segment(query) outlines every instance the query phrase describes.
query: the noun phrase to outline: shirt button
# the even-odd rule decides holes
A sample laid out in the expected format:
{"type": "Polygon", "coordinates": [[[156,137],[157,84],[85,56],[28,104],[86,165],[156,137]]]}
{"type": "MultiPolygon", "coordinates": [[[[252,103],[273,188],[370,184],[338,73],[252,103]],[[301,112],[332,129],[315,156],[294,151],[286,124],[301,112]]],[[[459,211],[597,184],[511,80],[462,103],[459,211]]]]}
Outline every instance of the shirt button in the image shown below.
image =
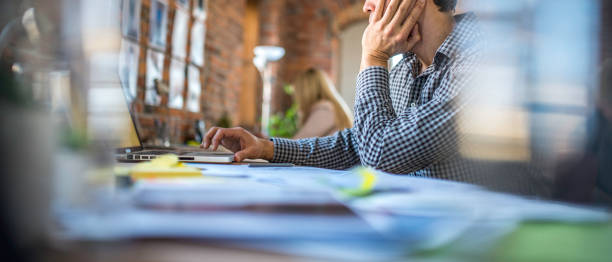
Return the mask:
{"type": "Polygon", "coordinates": [[[411,103],[411,107],[416,107],[416,103],[411,103]]]}

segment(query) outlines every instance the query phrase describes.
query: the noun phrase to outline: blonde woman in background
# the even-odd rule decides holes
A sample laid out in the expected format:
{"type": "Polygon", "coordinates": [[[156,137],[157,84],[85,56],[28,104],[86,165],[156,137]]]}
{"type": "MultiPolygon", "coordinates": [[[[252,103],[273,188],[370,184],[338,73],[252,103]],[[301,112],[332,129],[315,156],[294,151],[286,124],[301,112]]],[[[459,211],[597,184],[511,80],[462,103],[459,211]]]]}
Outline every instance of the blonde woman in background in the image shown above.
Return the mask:
{"type": "Polygon", "coordinates": [[[317,69],[311,68],[297,77],[293,84],[294,92],[294,99],[298,107],[298,133],[292,138],[297,139],[312,137],[321,137],[331,135],[338,131],[352,127],[353,119],[348,107],[324,72],[317,69]]]}

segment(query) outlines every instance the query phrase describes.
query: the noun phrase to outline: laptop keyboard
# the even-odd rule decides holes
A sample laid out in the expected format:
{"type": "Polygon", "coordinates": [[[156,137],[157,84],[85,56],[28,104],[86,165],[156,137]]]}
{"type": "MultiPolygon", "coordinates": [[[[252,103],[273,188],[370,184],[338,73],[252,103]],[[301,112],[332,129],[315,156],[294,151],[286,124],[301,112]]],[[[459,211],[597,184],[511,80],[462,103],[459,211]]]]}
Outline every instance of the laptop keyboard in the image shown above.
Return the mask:
{"type": "Polygon", "coordinates": [[[154,155],[175,154],[196,153],[232,153],[230,152],[226,152],[226,151],[207,149],[199,148],[189,148],[188,150],[186,149],[172,149],[160,150],[152,149],[140,151],[133,152],[130,154],[139,155],[154,155]]]}
{"type": "Polygon", "coordinates": [[[170,154],[175,154],[179,155],[179,161],[182,158],[192,158],[189,160],[193,160],[193,156],[199,154],[197,153],[204,154],[214,154],[212,155],[232,154],[227,152],[217,150],[216,151],[209,149],[205,149],[195,148],[192,150],[187,151],[167,149],[169,150],[148,150],[133,152],[126,155],[127,160],[149,160],[156,159],[159,155],[170,154]]]}
{"type": "Polygon", "coordinates": [[[169,150],[143,150],[145,151],[140,151],[134,152],[131,154],[138,155],[162,155],[166,154],[175,153],[175,151],[169,150]]]}

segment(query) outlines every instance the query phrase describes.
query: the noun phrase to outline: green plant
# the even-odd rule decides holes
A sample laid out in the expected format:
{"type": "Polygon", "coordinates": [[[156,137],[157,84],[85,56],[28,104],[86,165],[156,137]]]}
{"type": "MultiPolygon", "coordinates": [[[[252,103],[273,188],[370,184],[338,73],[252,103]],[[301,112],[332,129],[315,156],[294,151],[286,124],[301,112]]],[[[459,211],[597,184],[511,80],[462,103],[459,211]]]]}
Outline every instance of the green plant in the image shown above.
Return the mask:
{"type": "MultiPolygon", "coordinates": [[[[290,138],[294,136],[297,132],[297,116],[298,108],[295,102],[287,111],[283,113],[279,113],[275,114],[270,117],[270,121],[268,127],[269,135],[275,137],[290,138]]],[[[294,91],[292,85],[284,85],[283,88],[284,92],[288,95],[292,95],[294,91]]]]}
{"type": "Polygon", "coordinates": [[[226,111],[219,120],[216,122],[216,126],[218,127],[227,128],[231,127],[232,120],[231,119],[229,115],[228,115],[226,111]]]}
{"type": "Polygon", "coordinates": [[[282,113],[278,113],[270,117],[269,127],[268,128],[270,136],[274,137],[291,138],[296,134],[297,130],[297,105],[293,104],[286,112],[282,113]]]}

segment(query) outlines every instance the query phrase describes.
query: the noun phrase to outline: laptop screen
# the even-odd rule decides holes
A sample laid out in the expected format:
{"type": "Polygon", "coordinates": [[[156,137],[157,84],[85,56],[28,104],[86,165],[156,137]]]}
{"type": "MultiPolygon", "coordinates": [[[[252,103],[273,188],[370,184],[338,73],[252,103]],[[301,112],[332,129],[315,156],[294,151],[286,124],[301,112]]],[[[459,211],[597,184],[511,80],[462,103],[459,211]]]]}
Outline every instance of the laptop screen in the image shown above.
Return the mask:
{"type": "Polygon", "coordinates": [[[124,116],[121,118],[128,119],[128,121],[125,121],[125,128],[121,136],[121,140],[119,142],[119,148],[126,148],[141,147],[141,145],[137,131],[135,126],[135,122],[132,117],[127,102],[124,98],[123,100],[126,111],[123,111],[124,116]]]}
{"type": "Polygon", "coordinates": [[[112,147],[127,148],[139,147],[141,146],[134,123],[132,119],[128,105],[120,85],[106,85],[100,86],[92,85],[89,90],[89,104],[88,127],[89,135],[93,140],[110,142],[112,147]]]}

